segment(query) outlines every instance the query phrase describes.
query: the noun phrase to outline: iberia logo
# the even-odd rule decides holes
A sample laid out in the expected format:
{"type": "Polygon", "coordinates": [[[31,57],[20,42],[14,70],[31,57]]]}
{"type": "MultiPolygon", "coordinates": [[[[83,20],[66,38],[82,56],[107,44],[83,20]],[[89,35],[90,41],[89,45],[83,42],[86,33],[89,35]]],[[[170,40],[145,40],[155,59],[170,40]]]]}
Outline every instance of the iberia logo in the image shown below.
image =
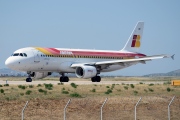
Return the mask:
{"type": "Polygon", "coordinates": [[[131,47],[140,47],[140,35],[134,35],[133,38],[132,42],[131,47]]]}

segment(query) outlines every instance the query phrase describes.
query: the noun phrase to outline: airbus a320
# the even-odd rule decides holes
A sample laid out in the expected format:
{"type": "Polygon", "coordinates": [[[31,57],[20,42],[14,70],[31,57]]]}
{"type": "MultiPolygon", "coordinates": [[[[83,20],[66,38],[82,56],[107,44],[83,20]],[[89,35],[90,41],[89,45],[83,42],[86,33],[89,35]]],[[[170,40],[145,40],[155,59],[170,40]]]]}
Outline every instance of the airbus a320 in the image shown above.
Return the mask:
{"type": "Polygon", "coordinates": [[[5,61],[5,65],[10,68],[14,70],[23,71],[27,72],[28,76],[26,79],[26,82],[32,82],[32,77],[38,79],[45,78],[53,72],[57,72],[57,73],[61,74],[60,82],[68,82],[69,80],[68,76],[65,76],[66,73],[75,73],[78,78],[91,78],[92,82],[100,82],[101,80],[100,73],[113,71],[121,69],[135,65],[139,63],[145,64],[146,62],[154,59],[169,58],[169,57],[173,58],[174,55],[169,56],[164,54],[160,55],[146,56],[145,54],[139,53],[139,49],[141,45],[143,30],[144,26],[144,22],[138,22],[131,34],[123,49],[118,51],[106,50],[97,50],[75,49],[54,48],[36,47],[30,47],[22,48],[17,50],[5,61]]]}

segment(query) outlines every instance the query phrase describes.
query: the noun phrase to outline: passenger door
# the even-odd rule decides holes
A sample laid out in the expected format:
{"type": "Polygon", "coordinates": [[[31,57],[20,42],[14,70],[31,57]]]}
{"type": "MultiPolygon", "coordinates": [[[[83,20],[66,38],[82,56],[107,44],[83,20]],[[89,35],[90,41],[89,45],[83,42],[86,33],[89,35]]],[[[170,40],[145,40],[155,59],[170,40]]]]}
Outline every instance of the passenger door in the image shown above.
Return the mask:
{"type": "Polygon", "coordinates": [[[39,63],[40,61],[40,55],[39,51],[33,50],[34,56],[34,61],[35,63],[39,63]]]}

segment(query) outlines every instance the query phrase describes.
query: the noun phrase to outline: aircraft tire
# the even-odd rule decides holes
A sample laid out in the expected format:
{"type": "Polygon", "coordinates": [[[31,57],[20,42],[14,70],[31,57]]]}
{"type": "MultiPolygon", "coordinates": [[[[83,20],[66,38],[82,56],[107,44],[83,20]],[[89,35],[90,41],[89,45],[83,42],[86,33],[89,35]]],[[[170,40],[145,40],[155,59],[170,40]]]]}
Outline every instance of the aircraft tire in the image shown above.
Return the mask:
{"type": "Polygon", "coordinates": [[[63,79],[65,77],[60,77],[60,82],[64,82],[63,79]]]}
{"type": "Polygon", "coordinates": [[[92,77],[91,80],[92,82],[96,82],[96,81],[95,77],[92,77]]]}
{"type": "Polygon", "coordinates": [[[64,82],[69,82],[69,79],[66,75],[64,78],[64,82]]]}
{"type": "Polygon", "coordinates": [[[26,82],[32,82],[32,79],[30,78],[26,78],[26,82]]]}
{"type": "Polygon", "coordinates": [[[100,82],[101,81],[101,77],[100,76],[96,76],[90,79],[92,80],[90,81],[95,82],[100,82]]]}
{"type": "Polygon", "coordinates": [[[101,77],[100,76],[96,76],[96,82],[100,82],[101,81],[101,77]]]}
{"type": "Polygon", "coordinates": [[[62,77],[60,77],[60,82],[69,82],[69,78],[66,76],[62,77]]]}
{"type": "Polygon", "coordinates": [[[32,82],[32,78],[29,78],[29,82],[32,82]]]}

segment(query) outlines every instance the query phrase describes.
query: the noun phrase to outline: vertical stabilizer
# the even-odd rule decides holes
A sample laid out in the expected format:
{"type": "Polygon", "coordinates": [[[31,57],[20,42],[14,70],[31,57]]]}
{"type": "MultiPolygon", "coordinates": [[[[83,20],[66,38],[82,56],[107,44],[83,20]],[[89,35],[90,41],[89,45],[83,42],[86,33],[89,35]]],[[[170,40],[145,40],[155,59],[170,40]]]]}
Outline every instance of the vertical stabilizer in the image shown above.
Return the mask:
{"type": "Polygon", "coordinates": [[[144,26],[144,22],[138,22],[130,36],[127,42],[122,50],[125,51],[134,52],[138,52],[141,45],[142,39],[143,30],[144,26]]]}

